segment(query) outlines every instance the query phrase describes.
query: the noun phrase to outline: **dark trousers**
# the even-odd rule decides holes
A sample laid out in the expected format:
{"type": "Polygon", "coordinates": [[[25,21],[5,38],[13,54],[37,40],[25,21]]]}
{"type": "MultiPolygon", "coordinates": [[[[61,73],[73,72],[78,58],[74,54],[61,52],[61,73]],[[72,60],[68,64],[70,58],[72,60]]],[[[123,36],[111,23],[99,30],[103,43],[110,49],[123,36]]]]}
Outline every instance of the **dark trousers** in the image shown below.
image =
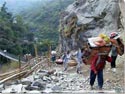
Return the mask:
{"type": "Polygon", "coordinates": [[[90,85],[93,86],[96,78],[96,74],[97,75],[97,79],[99,88],[102,88],[103,86],[103,70],[99,70],[97,74],[93,73],[95,72],[91,70],[90,75],[90,85]]]}
{"type": "Polygon", "coordinates": [[[112,60],[111,64],[111,68],[115,68],[116,66],[116,60],[117,56],[111,56],[112,60]]]}
{"type": "Polygon", "coordinates": [[[55,62],[56,58],[55,56],[52,56],[51,59],[53,63],[55,62]]]}

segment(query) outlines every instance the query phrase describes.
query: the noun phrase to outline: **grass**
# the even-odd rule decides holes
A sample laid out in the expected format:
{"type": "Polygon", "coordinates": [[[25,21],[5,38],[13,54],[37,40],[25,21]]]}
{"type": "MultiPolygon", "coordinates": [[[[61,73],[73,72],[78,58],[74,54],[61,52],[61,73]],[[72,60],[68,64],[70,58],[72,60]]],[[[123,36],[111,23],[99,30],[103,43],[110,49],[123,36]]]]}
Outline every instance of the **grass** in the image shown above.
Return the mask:
{"type": "Polygon", "coordinates": [[[0,73],[3,73],[8,72],[19,67],[19,63],[17,62],[12,61],[10,62],[6,63],[8,64],[3,64],[1,68],[0,69],[0,73]]]}

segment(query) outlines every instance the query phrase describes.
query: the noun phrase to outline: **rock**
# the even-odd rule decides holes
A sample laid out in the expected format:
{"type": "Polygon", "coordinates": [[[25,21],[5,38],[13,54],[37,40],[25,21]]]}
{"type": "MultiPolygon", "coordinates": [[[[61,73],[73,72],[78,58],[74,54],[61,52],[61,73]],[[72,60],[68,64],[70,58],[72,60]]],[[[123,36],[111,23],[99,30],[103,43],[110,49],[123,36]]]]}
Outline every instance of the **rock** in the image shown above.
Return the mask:
{"type": "Polygon", "coordinates": [[[10,86],[14,84],[10,82],[6,82],[5,84],[4,82],[4,86],[10,86]]]}
{"type": "Polygon", "coordinates": [[[61,77],[60,80],[64,80],[64,77],[61,77]]]}
{"type": "Polygon", "coordinates": [[[44,72],[39,72],[36,74],[40,76],[40,78],[44,76],[48,76],[48,73],[44,72]]]}
{"type": "Polygon", "coordinates": [[[39,74],[40,78],[44,76],[49,76],[48,71],[49,70],[39,70],[37,73],[38,76],[39,74]]]}
{"type": "Polygon", "coordinates": [[[55,82],[59,82],[59,78],[54,76],[51,76],[52,80],[55,82]]]}
{"type": "Polygon", "coordinates": [[[105,83],[106,82],[110,83],[111,81],[109,79],[106,79],[105,83]]]}
{"type": "Polygon", "coordinates": [[[16,93],[18,92],[14,89],[11,89],[10,93],[16,93]]]}
{"type": "Polygon", "coordinates": [[[25,88],[25,89],[30,91],[31,90],[40,90],[40,87],[36,86],[32,86],[30,85],[26,87],[25,88]]]}
{"type": "Polygon", "coordinates": [[[45,76],[41,79],[46,82],[51,82],[53,80],[49,77],[45,76]]]}
{"type": "Polygon", "coordinates": [[[31,90],[33,91],[28,91],[29,94],[41,94],[41,92],[37,90],[31,90]]]}
{"type": "Polygon", "coordinates": [[[52,80],[55,82],[59,82],[59,79],[57,78],[52,80]]]}
{"type": "Polygon", "coordinates": [[[45,70],[40,70],[36,73],[47,73],[49,71],[45,70]]]}
{"type": "Polygon", "coordinates": [[[51,76],[52,81],[54,79],[56,79],[56,76],[51,76]]]}
{"type": "Polygon", "coordinates": [[[118,86],[116,87],[115,88],[116,93],[122,93],[122,88],[118,86]]]}
{"type": "Polygon", "coordinates": [[[51,90],[56,91],[61,91],[63,89],[59,86],[55,86],[51,88],[53,89],[51,90]]]}
{"type": "Polygon", "coordinates": [[[31,85],[33,83],[28,79],[26,78],[21,80],[21,84],[26,85],[31,85]]]}
{"type": "Polygon", "coordinates": [[[64,89],[66,89],[68,86],[68,84],[66,83],[61,83],[61,87],[64,89]]]}
{"type": "Polygon", "coordinates": [[[56,73],[56,70],[49,70],[48,73],[49,75],[54,74],[55,71],[56,73]]]}
{"type": "Polygon", "coordinates": [[[46,88],[50,88],[54,85],[51,84],[48,84],[47,83],[46,88]]]}
{"type": "Polygon", "coordinates": [[[118,23],[120,21],[119,18],[120,17],[119,15],[120,11],[118,2],[115,2],[119,0],[77,0],[76,2],[68,6],[65,11],[68,14],[63,15],[61,18],[60,27],[61,25],[60,38],[60,47],[59,52],[67,50],[73,50],[77,45],[78,47],[76,48],[81,48],[85,43],[86,45],[87,40],[85,39],[92,37],[98,36],[100,33],[104,33],[107,35],[108,35],[113,31],[117,31],[119,26],[118,23]]]}
{"type": "Polygon", "coordinates": [[[51,88],[46,88],[46,89],[42,91],[44,92],[40,92],[44,94],[44,93],[47,94],[45,93],[51,94],[51,92],[53,92],[51,88]]]}
{"type": "Polygon", "coordinates": [[[11,83],[12,84],[20,84],[22,82],[20,80],[16,80],[11,83]]]}
{"type": "Polygon", "coordinates": [[[36,80],[40,78],[40,76],[38,75],[34,75],[34,80],[36,80]]]}
{"type": "Polygon", "coordinates": [[[19,85],[12,85],[8,88],[4,90],[2,90],[2,92],[3,94],[14,93],[20,93],[22,90],[22,86],[24,85],[20,84],[17,84],[19,85]]]}
{"type": "Polygon", "coordinates": [[[3,89],[4,90],[5,89],[5,85],[4,84],[0,84],[0,91],[1,93],[3,89]]]}
{"type": "Polygon", "coordinates": [[[36,81],[32,83],[31,86],[37,86],[40,90],[44,90],[46,86],[46,83],[36,81]]]}

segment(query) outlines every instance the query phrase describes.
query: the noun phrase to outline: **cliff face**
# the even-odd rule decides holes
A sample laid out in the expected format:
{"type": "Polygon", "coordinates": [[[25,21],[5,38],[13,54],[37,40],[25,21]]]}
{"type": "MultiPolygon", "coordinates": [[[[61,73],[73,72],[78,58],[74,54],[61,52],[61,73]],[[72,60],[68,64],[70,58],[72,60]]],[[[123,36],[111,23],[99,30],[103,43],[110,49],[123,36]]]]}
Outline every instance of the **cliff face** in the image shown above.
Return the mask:
{"type": "Polygon", "coordinates": [[[76,0],[73,4],[69,5],[65,11],[61,13],[60,24],[59,30],[60,32],[60,41],[59,50],[60,52],[69,50],[73,50],[74,49],[83,47],[83,45],[87,42],[87,38],[97,36],[101,33],[104,33],[108,35],[112,32],[115,31],[119,31],[117,30],[123,26],[121,26],[120,15],[119,0],[76,0]]]}
{"type": "Polygon", "coordinates": [[[119,0],[119,4],[121,13],[121,23],[125,29],[125,0],[119,0]]]}

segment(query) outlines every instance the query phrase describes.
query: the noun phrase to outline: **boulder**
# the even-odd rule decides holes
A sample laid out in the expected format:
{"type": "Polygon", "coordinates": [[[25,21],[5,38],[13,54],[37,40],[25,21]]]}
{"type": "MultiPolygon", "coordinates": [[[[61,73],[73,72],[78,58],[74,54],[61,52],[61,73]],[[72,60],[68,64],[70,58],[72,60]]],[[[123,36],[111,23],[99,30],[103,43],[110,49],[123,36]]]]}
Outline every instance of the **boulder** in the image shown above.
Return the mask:
{"type": "Polygon", "coordinates": [[[67,7],[65,11],[64,10],[65,15],[61,16],[60,27],[62,29],[58,29],[60,30],[60,45],[59,49],[58,49],[60,53],[63,51],[72,50],[75,48],[82,48],[87,42],[87,38],[93,37],[97,37],[100,33],[104,33],[104,34],[108,35],[112,32],[114,31],[118,31],[119,27],[120,17],[120,10],[118,2],[118,0],[75,0],[77,1],[67,7]]]}

